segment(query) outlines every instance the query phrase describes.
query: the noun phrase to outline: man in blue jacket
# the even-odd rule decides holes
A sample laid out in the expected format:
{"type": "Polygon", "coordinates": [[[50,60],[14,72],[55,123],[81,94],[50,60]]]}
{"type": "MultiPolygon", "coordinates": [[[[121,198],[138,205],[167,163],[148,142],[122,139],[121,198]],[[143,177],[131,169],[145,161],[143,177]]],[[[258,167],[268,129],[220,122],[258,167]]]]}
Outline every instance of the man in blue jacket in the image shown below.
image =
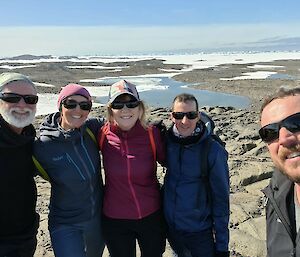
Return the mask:
{"type": "Polygon", "coordinates": [[[171,246],[179,257],[222,257],[229,256],[228,248],[229,238],[229,231],[228,227],[229,219],[229,176],[227,160],[228,154],[222,145],[211,137],[211,133],[202,121],[199,112],[197,99],[193,95],[187,94],[181,94],[176,96],[173,102],[171,117],[173,124],[167,131],[167,172],[165,177],[164,190],[164,210],[165,216],[168,226],[168,239],[171,246]],[[206,158],[202,158],[204,151],[208,151],[206,158]],[[201,170],[204,166],[206,170],[201,170]]]}

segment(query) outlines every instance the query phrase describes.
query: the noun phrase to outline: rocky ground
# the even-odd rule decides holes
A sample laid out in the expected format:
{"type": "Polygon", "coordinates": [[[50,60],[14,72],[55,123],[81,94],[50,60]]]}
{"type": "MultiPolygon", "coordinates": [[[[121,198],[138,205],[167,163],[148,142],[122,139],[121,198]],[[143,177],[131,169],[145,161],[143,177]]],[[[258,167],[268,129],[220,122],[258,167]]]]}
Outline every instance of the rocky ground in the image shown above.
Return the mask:
{"type": "MultiPolygon", "coordinates": [[[[236,94],[249,97],[252,103],[250,108],[246,110],[227,107],[202,107],[212,117],[216,124],[216,132],[226,143],[226,148],[229,153],[230,181],[231,191],[230,244],[231,256],[256,257],[266,256],[265,239],[265,216],[261,189],[267,185],[272,173],[272,163],[264,145],[259,138],[258,134],[259,122],[259,109],[263,98],[283,85],[295,86],[300,85],[300,60],[286,60],[259,64],[278,65],[285,67],[276,70],[278,73],[291,76],[284,79],[241,80],[231,81],[222,81],[218,78],[239,76],[244,72],[252,71],[245,65],[222,65],[212,68],[188,72],[175,76],[176,80],[193,83],[196,88],[236,94]]],[[[39,87],[40,92],[54,91],[58,92],[60,86],[86,78],[96,78],[109,75],[104,71],[67,69],[65,65],[76,65],[72,63],[41,63],[39,67],[23,69],[21,72],[32,77],[34,81],[54,84],[58,88],[51,89],[39,87]]],[[[47,228],[47,209],[50,192],[50,185],[37,177],[38,192],[39,196],[37,209],[41,216],[41,223],[38,238],[38,246],[35,256],[53,256],[47,228]]],[[[168,69],[181,69],[184,65],[164,65],[161,59],[131,63],[125,63],[129,67],[121,72],[110,72],[109,76],[132,75],[159,73],[161,68],[168,69]]],[[[149,120],[156,120],[163,119],[168,124],[168,110],[159,108],[150,109],[149,120]]],[[[93,109],[92,115],[104,114],[103,108],[93,109]]],[[[169,245],[164,256],[169,257],[173,256],[169,245]]],[[[158,176],[162,179],[164,175],[159,168],[158,176]]],[[[41,121],[42,117],[38,117],[36,125],[41,121]]],[[[103,256],[108,256],[107,250],[103,256]]],[[[123,61],[119,65],[125,65],[123,61]]]]}

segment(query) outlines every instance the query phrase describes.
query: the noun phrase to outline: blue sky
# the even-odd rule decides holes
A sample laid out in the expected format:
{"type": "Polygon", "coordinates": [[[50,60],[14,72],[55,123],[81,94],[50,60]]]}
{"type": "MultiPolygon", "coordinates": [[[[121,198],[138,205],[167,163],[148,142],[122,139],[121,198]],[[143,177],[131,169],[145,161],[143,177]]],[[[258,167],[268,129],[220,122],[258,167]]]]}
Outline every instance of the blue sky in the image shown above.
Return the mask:
{"type": "Polygon", "coordinates": [[[1,4],[0,27],[1,38],[0,43],[0,56],[15,55],[24,53],[41,54],[113,54],[131,52],[139,52],[172,51],[178,49],[204,49],[237,46],[250,46],[254,44],[264,44],[268,41],[277,41],[290,38],[300,38],[300,0],[281,1],[277,0],[216,0],[171,0],[153,0],[149,1],[135,0],[104,1],[100,0],[2,0],[1,4]]]}
{"type": "Polygon", "coordinates": [[[0,26],[15,26],[52,25],[64,26],[124,25],[142,26],[171,25],[195,25],[229,23],[257,23],[276,22],[280,21],[287,22],[299,21],[299,17],[300,1],[256,0],[246,0],[242,1],[232,0],[220,0],[216,1],[212,0],[153,0],[149,1],[135,0],[104,1],[98,0],[46,0],[42,1],[36,0],[2,0],[1,5],[0,26]]]}

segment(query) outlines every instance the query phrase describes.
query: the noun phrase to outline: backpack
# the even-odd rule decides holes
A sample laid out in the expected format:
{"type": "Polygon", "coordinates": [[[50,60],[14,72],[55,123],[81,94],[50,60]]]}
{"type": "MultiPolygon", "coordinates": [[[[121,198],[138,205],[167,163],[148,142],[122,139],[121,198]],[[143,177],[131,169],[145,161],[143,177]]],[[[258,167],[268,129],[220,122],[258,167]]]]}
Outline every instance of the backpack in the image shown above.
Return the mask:
{"type": "Polygon", "coordinates": [[[200,114],[200,119],[205,125],[207,129],[210,133],[210,136],[221,145],[225,148],[226,143],[217,135],[214,133],[215,125],[214,121],[211,119],[209,115],[204,112],[201,111],[200,114]]]}
{"type": "MultiPolygon", "coordinates": [[[[39,172],[41,176],[41,177],[50,182],[50,178],[48,174],[45,169],[44,169],[40,163],[35,157],[36,156],[32,155],[32,159],[35,166],[39,172]]],[[[91,137],[92,141],[94,141],[97,146],[97,141],[95,136],[91,130],[87,127],[86,126],[86,130],[85,132],[91,137]]]]}
{"type": "Polygon", "coordinates": [[[211,203],[211,190],[209,182],[209,174],[208,155],[212,142],[215,141],[219,143],[225,150],[226,151],[225,147],[226,143],[217,135],[214,132],[215,125],[213,120],[204,112],[200,112],[200,119],[205,125],[207,129],[210,133],[210,136],[207,137],[203,143],[204,147],[203,146],[204,151],[202,151],[200,156],[201,160],[201,177],[204,182],[205,185],[209,203],[211,203]]]}

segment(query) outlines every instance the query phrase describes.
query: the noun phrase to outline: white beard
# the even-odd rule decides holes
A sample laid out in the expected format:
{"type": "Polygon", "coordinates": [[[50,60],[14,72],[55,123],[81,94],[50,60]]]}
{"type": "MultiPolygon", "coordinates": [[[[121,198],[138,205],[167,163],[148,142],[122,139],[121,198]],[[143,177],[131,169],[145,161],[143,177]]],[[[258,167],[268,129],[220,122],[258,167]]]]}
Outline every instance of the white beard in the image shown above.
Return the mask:
{"type": "Polygon", "coordinates": [[[4,120],[9,124],[17,128],[23,128],[33,123],[35,117],[36,109],[37,108],[32,109],[28,108],[20,108],[16,107],[8,109],[0,107],[0,113],[4,120]],[[21,116],[17,115],[19,114],[23,114],[21,116]]]}

